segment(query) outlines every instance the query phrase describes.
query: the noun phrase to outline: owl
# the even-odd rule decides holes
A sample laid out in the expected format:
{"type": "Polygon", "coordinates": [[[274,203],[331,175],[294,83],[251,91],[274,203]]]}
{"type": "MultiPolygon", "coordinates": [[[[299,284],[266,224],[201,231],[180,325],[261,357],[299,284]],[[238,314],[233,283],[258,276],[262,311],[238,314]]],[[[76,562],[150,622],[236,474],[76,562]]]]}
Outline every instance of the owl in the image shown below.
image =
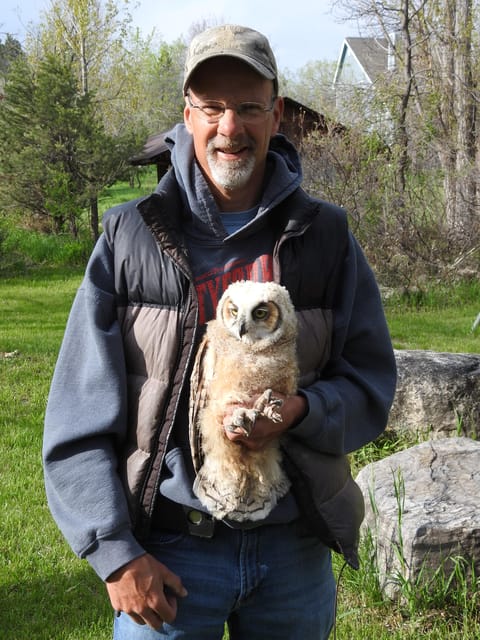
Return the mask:
{"type": "Polygon", "coordinates": [[[205,336],[198,350],[191,380],[190,415],[190,437],[196,474],[193,490],[203,505],[218,519],[227,518],[238,522],[260,520],[266,517],[280,498],[288,492],[291,484],[282,467],[278,439],[259,451],[252,451],[241,444],[228,439],[223,422],[228,405],[237,404],[229,430],[248,436],[254,427],[256,418],[261,415],[275,422],[281,422],[280,408],[282,401],[275,397],[275,393],[290,395],[296,393],[298,376],[296,349],[297,324],[295,311],[287,290],[281,285],[271,282],[238,281],[229,286],[218,303],[215,319],[208,323],[205,336]],[[259,396],[252,408],[251,398],[259,396]]]}

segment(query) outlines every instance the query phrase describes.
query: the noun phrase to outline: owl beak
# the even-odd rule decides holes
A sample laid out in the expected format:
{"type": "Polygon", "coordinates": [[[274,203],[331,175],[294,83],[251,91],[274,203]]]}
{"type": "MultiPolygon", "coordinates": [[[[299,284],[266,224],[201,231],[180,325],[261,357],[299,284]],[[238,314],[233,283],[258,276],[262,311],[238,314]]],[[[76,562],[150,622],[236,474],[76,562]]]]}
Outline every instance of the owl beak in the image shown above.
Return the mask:
{"type": "Polygon", "coordinates": [[[245,322],[242,322],[239,328],[239,335],[241,339],[247,332],[246,322],[245,324],[245,322]]]}

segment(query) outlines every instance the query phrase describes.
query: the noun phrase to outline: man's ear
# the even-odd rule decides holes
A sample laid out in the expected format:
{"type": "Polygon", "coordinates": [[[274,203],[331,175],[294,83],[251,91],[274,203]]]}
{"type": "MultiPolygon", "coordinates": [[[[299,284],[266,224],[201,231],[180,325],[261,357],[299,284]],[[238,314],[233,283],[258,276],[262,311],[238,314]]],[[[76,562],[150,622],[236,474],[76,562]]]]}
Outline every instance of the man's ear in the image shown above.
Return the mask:
{"type": "Polygon", "coordinates": [[[186,102],[184,110],[184,122],[187,129],[190,134],[194,134],[193,133],[191,122],[192,110],[188,104],[188,103],[187,99],[186,102]]]}
{"type": "Polygon", "coordinates": [[[272,137],[278,133],[282,119],[284,111],[284,101],[282,96],[276,98],[275,103],[273,109],[273,114],[274,118],[272,126],[272,130],[271,135],[272,137]]]}

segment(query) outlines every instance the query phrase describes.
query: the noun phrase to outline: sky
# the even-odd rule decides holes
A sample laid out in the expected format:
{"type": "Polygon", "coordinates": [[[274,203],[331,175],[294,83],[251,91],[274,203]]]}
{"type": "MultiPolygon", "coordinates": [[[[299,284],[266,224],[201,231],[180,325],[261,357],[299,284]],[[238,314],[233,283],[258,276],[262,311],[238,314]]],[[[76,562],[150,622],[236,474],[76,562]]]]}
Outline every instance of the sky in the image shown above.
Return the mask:
{"type": "MultiPolygon", "coordinates": [[[[168,44],[182,36],[186,36],[192,24],[208,21],[238,23],[257,29],[266,35],[269,39],[280,69],[294,71],[313,61],[337,61],[344,37],[359,36],[356,23],[341,23],[331,12],[331,0],[217,0],[211,3],[194,0],[138,0],[137,7],[132,11],[133,23],[145,35],[149,34],[154,26],[157,34],[168,44]]],[[[21,42],[30,23],[39,23],[42,14],[50,5],[49,0],[1,0],[0,19],[0,39],[4,39],[6,33],[10,33],[21,42]]],[[[121,6],[121,0],[117,0],[117,6],[121,6]]]]}

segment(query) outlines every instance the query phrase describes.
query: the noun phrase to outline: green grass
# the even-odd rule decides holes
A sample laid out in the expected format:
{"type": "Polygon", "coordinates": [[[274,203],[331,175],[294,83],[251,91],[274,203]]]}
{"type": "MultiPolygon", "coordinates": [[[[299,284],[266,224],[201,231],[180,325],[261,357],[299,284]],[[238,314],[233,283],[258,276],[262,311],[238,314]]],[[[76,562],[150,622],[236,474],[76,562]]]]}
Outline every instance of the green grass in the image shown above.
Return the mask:
{"type": "Polygon", "coordinates": [[[480,310],[480,281],[472,281],[450,286],[431,285],[430,291],[414,299],[409,297],[396,295],[387,299],[385,305],[394,346],[399,349],[423,349],[448,352],[459,352],[480,353],[480,331],[472,334],[472,325],[480,310]]]}
{"type": "Polygon", "coordinates": [[[433,349],[432,344],[436,344],[434,350],[449,352],[465,352],[478,353],[480,349],[480,334],[474,335],[471,330],[472,324],[480,310],[480,302],[476,305],[465,305],[459,314],[459,308],[452,308],[440,310],[430,310],[424,309],[406,314],[402,311],[392,311],[388,313],[394,347],[400,349],[433,349]]]}
{"type": "Polygon", "coordinates": [[[79,272],[62,270],[56,273],[39,274],[1,280],[0,285],[0,429],[2,436],[0,447],[0,500],[2,516],[0,526],[0,635],[9,640],[98,640],[109,637],[109,608],[105,599],[103,586],[84,563],[79,563],[66,546],[49,514],[44,495],[41,462],[41,445],[45,402],[68,310],[81,277],[79,272]]]}

